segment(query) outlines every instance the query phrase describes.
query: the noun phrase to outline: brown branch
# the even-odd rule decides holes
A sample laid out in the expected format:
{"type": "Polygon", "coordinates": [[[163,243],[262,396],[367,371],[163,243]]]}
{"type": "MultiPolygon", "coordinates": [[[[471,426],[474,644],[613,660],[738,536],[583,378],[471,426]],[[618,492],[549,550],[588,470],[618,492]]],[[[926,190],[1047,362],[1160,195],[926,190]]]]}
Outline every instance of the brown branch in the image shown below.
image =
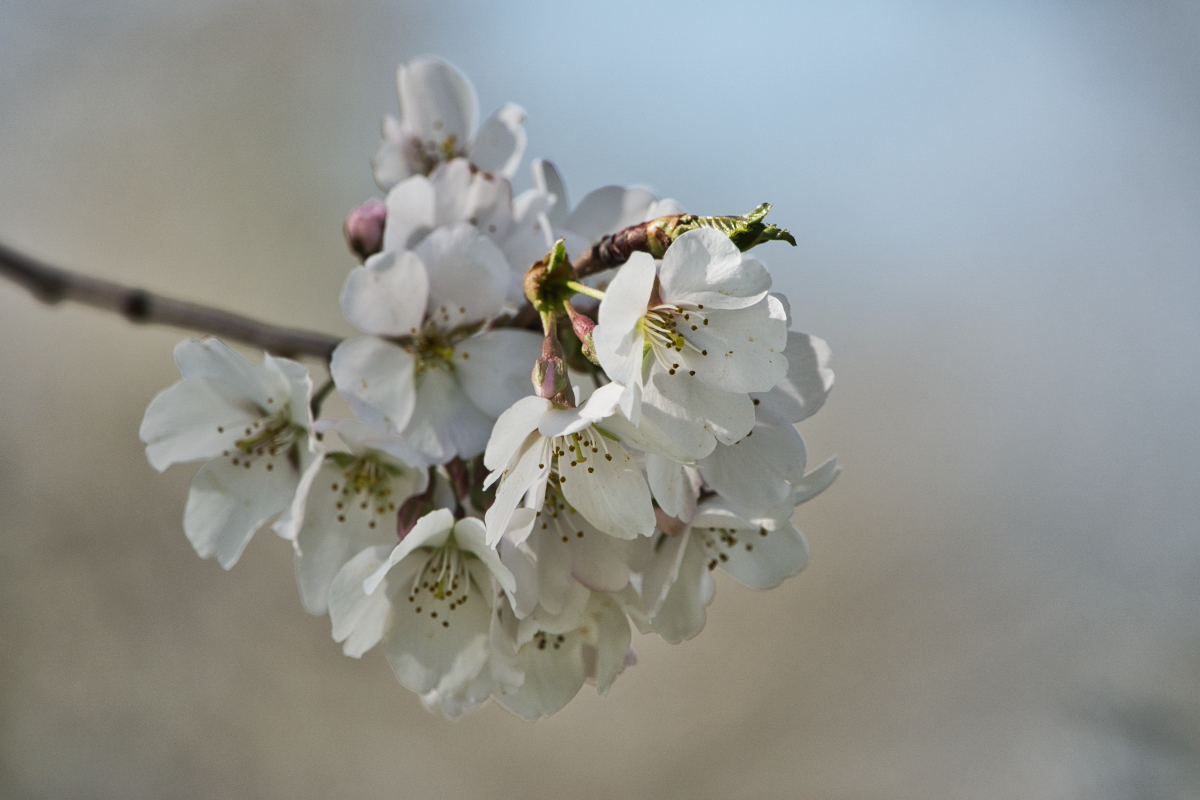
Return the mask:
{"type": "Polygon", "coordinates": [[[257,347],[279,356],[312,355],[328,360],[341,339],[330,335],[275,326],[219,309],[165,297],[137,288],[78,274],[50,266],[0,244],[0,274],[25,288],[47,305],[69,300],[120,314],[134,323],[167,325],[218,336],[257,347]]]}
{"type": "Polygon", "coordinates": [[[573,263],[575,275],[581,278],[624,264],[635,251],[647,252],[660,258],[672,241],[670,231],[685,215],[671,215],[632,226],[605,236],[585,250],[573,263]]]}

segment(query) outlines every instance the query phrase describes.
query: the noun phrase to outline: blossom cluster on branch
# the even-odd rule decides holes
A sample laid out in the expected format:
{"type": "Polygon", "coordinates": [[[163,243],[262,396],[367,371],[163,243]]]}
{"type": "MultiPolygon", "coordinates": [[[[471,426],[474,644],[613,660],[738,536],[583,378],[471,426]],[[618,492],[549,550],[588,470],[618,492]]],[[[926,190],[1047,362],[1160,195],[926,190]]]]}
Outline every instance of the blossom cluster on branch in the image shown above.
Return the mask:
{"type": "Polygon", "coordinates": [[[750,588],[769,589],[805,567],[808,546],[791,519],[797,506],[829,487],[840,470],[833,461],[806,472],[806,448],[794,425],[820,409],[834,381],[824,340],[791,330],[790,309],[764,265],[745,252],[767,240],[793,241],[789,233],[764,221],[768,205],[744,216],[698,217],[644,190],[607,186],[570,205],[564,183],[550,161],[533,161],[534,188],[515,196],[510,181],[525,151],[524,111],[510,103],[479,125],[475,92],[462,73],[440,59],[423,56],[398,69],[400,118],[386,118],[372,169],[386,196],[352,211],[345,223],[346,240],[362,262],[345,280],[340,307],[361,335],[340,342],[329,361],[330,378],[356,418],[320,419],[321,399],[304,365],[268,354],[255,366],[215,338],[184,341],[174,351],[183,379],[151,402],[140,432],[153,467],[204,461],[191,486],[182,527],[198,553],[231,568],[255,531],[274,518],[273,530],[294,544],[297,581],[305,609],[331,617],[333,635],[354,658],[380,644],[400,682],[451,718],[492,698],[526,720],[554,714],[590,680],[603,694],[633,661],[632,627],[676,643],[699,634],[713,593],[712,571],[719,568],[750,588]]]}

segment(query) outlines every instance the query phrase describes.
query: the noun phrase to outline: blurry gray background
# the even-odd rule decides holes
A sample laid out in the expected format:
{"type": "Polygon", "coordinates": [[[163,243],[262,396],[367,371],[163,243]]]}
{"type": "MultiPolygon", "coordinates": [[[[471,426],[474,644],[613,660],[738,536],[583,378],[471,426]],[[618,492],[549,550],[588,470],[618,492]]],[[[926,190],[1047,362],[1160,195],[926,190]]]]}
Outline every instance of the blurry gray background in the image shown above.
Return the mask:
{"type": "Polygon", "coordinates": [[[813,551],[807,571],[762,595],[722,579],[703,635],[677,647],[636,639],[641,661],[602,699],[589,687],[557,717],[531,726],[494,707],[453,724],[427,713],[375,652],[359,662],[342,657],[327,624],[301,610],[288,545],[261,532],[232,573],[195,557],[180,528],[190,469],[153,473],[136,435],[147,402],[178,377],[170,355],[180,331],[140,328],[82,307],[45,308],[14,286],[0,283],[0,798],[608,798],[1200,798],[1200,50],[1200,4],[1193,2],[902,2],[558,5],[550,3],[8,0],[0,5],[0,239],[51,262],[289,324],[348,334],[336,298],[351,261],[339,234],[345,211],[375,193],[368,168],[382,113],[395,113],[394,66],[426,51],[446,56],[475,80],[484,116],[509,99],[528,109],[529,152],[557,162],[576,200],[602,183],[645,183],[700,213],[741,213],[766,200],[801,243],[760,252],[791,299],[797,327],[831,342],[838,383],[826,408],[804,426],[813,465],[836,452],[847,470],[831,490],[796,515],[813,551]]]}

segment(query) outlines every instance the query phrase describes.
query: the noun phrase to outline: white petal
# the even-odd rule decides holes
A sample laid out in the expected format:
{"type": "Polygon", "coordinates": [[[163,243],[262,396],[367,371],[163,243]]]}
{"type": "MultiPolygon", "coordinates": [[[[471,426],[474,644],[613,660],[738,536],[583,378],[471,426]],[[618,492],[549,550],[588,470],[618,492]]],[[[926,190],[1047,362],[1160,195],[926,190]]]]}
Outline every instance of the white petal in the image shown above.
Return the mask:
{"type": "Polygon", "coordinates": [[[453,514],[449,509],[441,508],[428,513],[421,517],[402,541],[396,545],[386,559],[376,570],[363,580],[362,587],[367,594],[374,594],[385,579],[389,571],[421,547],[439,547],[444,543],[453,529],[455,522],[453,514]]]}
{"type": "Polygon", "coordinates": [[[790,497],[793,483],[803,480],[806,458],[806,450],[802,439],[791,423],[769,424],[758,422],[749,435],[733,445],[719,445],[712,455],[699,463],[700,472],[710,487],[726,497],[739,508],[751,513],[765,511],[790,497]]]}
{"type": "Polygon", "coordinates": [[[786,323],[771,316],[772,298],[767,297],[755,305],[739,310],[702,312],[709,323],[686,333],[685,338],[696,348],[686,347],[670,356],[683,364],[678,373],[682,379],[685,372],[695,371],[695,379],[727,392],[768,391],[787,375],[788,363],[783,352],[787,343],[786,323]]]}
{"type": "Polygon", "coordinates": [[[184,531],[199,555],[206,558],[215,555],[223,568],[228,569],[235,564],[254,532],[271,517],[288,507],[299,480],[299,474],[283,453],[276,457],[262,457],[251,460],[249,469],[240,457],[237,464],[232,463],[235,456],[218,458],[205,464],[193,479],[184,514],[184,531]]]}
{"type": "Polygon", "coordinates": [[[750,394],[758,402],[757,412],[761,418],[771,416],[794,423],[799,422],[813,415],[822,407],[834,383],[834,373],[829,367],[831,352],[825,340],[807,334],[789,331],[785,353],[788,363],[788,375],[768,392],[750,394]]]}
{"type": "Polygon", "coordinates": [[[703,544],[709,568],[719,566],[739,582],[753,589],[768,589],[779,585],[785,578],[795,575],[806,565],[808,558],[807,544],[802,534],[787,521],[776,526],[768,525],[754,527],[735,519],[704,515],[702,511],[693,525],[692,536],[703,544]]]}
{"type": "Polygon", "coordinates": [[[515,578],[508,568],[504,565],[495,549],[486,543],[486,529],[482,521],[473,517],[467,517],[455,523],[454,532],[460,550],[472,553],[486,566],[499,585],[507,592],[511,594],[516,591],[515,578]]]}
{"type": "Polygon", "coordinates": [[[674,644],[694,637],[702,630],[706,621],[706,606],[711,602],[713,594],[712,579],[706,566],[705,551],[698,538],[693,534],[688,537],[675,580],[671,583],[664,602],[651,619],[655,629],[667,642],[674,644]]]}
{"type": "MultiPolygon", "coordinates": [[[[651,368],[650,379],[643,389],[643,414],[651,415],[646,406],[652,406],[667,416],[702,425],[722,443],[731,444],[745,436],[754,426],[754,405],[747,394],[726,392],[690,377],[681,375],[671,376],[655,362],[651,368]]],[[[651,418],[662,429],[670,431],[666,419],[651,418]]]]}
{"type": "Polygon", "coordinates": [[[411,169],[403,149],[404,139],[410,134],[406,126],[402,126],[399,120],[386,115],[381,124],[383,140],[371,160],[372,173],[377,185],[386,192],[403,180],[411,175],[411,169]]]}
{"type": "MultiPolygon", "coordinates": [[[[571,573],[572,563],[572,554],[569,544],[569,534],[561,532],[558,524],[534,534],[537,546],[537,575],[538,601],[545,610],[555,615],[562,611],[569,597],[575,581],[571,573]],[[568,541],[564,542],[563,537],[567,537],[568,541]]],[[[553,520],[535,519],[535,527],[539,528],[553,520]]],[[[540,512],[544,517],[548,512],[548,506],[540,512]]]]}
{"type": "MultiPolygon", "coordinates": [[[[303,602],[310,614],[322,614],[326,611],[329,586],[341,568],[352,556],[369,547],[386,544],[396,545],[396,510],[386,508],[380,513],[379,497],[355,492],[335,462],[326,459],[308,493],[305,515],[297,539],[296,572],[303,602]]],[[[396,506],[413,493],[414,474],[425,478],[426,472],[409,470],[407,475],[402,474],[378,489],[390,487],[394,491],[386,498],[396,506]]]]}
{"type": "Polygon", "coordinates": [[[374,337],[366,336],[345,340],[336,347],[331,360],[330,371],[340,394],[348,401],[357,418],[385,430],[400,431],[410,422],[416,401],[414,382],[414,362],[411,356],[398,346],[374,337]]]}
{"type": "MultiPolygon", "coordinates": [[[[299,552],[298,536],[304,521],[308,495],[325,462],[323,449],[317,444],[318,450],[314,452],[311,461],[301,474],[296,490],[288,507],[271,527],[282,538],[293,543],[295,549],[299,552]]],[[[315,442],[315,437],[309,440],[315,442]]]]}
{"type": "Polygon", "coordinates": [[[439,166],[430,177],[434,190],[435,206],[433,223],[437,226],[447,226],[467,221],[488,236],[502,238],[512,225],[512,184],[505,178],[492,173],[475,171],[465,158],[456,158],[439,166]]]}
{"type": "Polygon", "coordinates": [[[595,672],[597,689],[602,694],[607,694],[614,680],[624,669],[626,656],[631,643],[631,632],[628,620],[619,605],[609,597],[593,593],[589,610],[596,621],[597,636],[596,646],[597,654],[595,672]]]}
{"type": "Polygon", "coordinates": [[[485,514],[487,533],[487,544],[492,547],[509,529],[512,516],[518,503],[538,483],[544,484],[550,472],[550,441],[535,433],[530,433],[518,458],[505,467],[493,502],[485,514]]]}
{"type": "Polygon", "coordinates": [[[429,281],[428,302],[429,317],[444,330],[487,320],[499,314],[506,298],[510,274],[508,263],[500,249],[469,223],[463,222],[447,227],[439,227],[423,240],[415,251],[425,266],[429,281]]]}
{"type": "Polygon", "coordinates": [[[482,412],[470,401],[457,380],[443,368],[432,368],[424,371],[416,380],[416,401],[413,413],[400,435],[431,463],[440,464],[459,456],[469,458],[484,452],[493,427],[493,420],[482,412]]]}
{"type": "Polygon", "coordinates": [[[581,584],[594,592],[619,592],[629,583],[630,570],[626,559],[625,540],[620,540],[594,529],[585,522],[577,527],[585,533],[582,538],[576,534],[567,538],[572,555],[571,575],[581,584]]]}
{"type": "Polygon", "coordinates": [[[484,569],[482,574],[465,575],[457,593],[439,598],[415,585],[420,576],[418,572],[409,586],[398,586],[391,624],[384,636],[385,651],[394,672],[402,684],[415,692],[424,693],[438,688],[445,676],[453,674],[461,680],[476,673],[484,667],[479,642],[487,643],[491,619],[491,583],[484,569]],[[470,664],[463,663],[463,658],[473,658],[470,664]]]}
{"type": "Polygon", "coordinates": [[[819,467],[805,476],[803,480],[794,485],[794,493],[791,501],[793,505],[798,505],[810,500],[828,488],[842,471],[841,467],[836,464],[836,458],[831,458],[819,467]]]}
{"type": "MultiPolygon", "coordinates": [[[[383,590],[367,595],[363,589],[363,581],[383,564],[391,548],[384,544],[362,551],[348,561],[336,575],[329,588],[328,605],[334,641],[343,642],[343,653],[357,659],[376,644],[383,634],[391,608],[389,592],[383,590]]],[[[412,572],[421,565],[415,561],[397,570],[396,581],[411,580],[412,572]]]]}
{"type": "Polygon", "coordinates": [[[207,337],[182,341],[174,348],[174,359],[184,378],[202,377],[214,379],[226,384],[258,405],[263,407],[267,398],[276,384],[268,378],[261,368],[252,364],[218,338],[207,337]]]}
{"type": "MultiPolygon", "coordinates": [[[[648,536],[654,531],[654,518],[650,492],[644,477],[626,449],[613,442],[606,440],[599,444],[599,452],[587,454],[587,460],[571,466],[569,457],[559,457],[560,482],[559,486],[566,500],[600,530],[622,539],[631,539],[639,535],[648,536]]],[[[597,433],[590,433],[591,437],[602,438],[597,433]]]]}
{"type": "Polygon", "coordinates": [[[427,466],[418,452],[399,437],[381,431],[356,420],[349,419],[323,420],[315,426],[321,432],[336,432],[339,436],[355,454],[360,454],[367,450],[376,450],[388,455],[410,468],[404,470],[404,487],[409,495],[424,492],[428,485],[428,475],[425,470],[427,466]]]}
{"type": "Polygon", "coordinates": [[[340,298],[341,309],[349,322],[363,332],[383,336],[405,336],[416,333],[421,327],[429,294],[429,279],[425,264],[412,252],[385,252],[372,255],[365,265],[353,268],[345,281],[340,298]]]}
{"type": "Polygon", "coordinates": [[[562,708],[577,694],[583,683],[586,675],[582,657],[579,633],[571,632],[560,636],[550,635],[540,636],[522,647],[517,661],[525,674],[525,681],[515,692],[499,695],[496,699],[509,710],[527,720],[534,720],[541,716],[550,716],[562,708]]]}
{"type": "Polygon", "coordinates": [[[463,73],[445,61],[432,56],[421,56],[399,67],[397,79],[401,117],[422,140],[440,145],[450,137],[455,137],[457,148],[465,149],[476,127],[478,114],[478,102],[473,88],[463,73]]]}
{"type": "Polygon", "coordinates": [[[546,212],[546,216],[555,228],[564,227],[570,208],[568,193],[564,182],[554,164],[550,160],[536,159],[531,163],[531,170],[535,187],[540,191],[554,196],[555,201],[551,209],[546,212]]]}
{"type": "MultiPolygon", "coordinates": [[[[309,430],[312,426],[311,408],[312,380],[306,367],[302,364],[290,359],[274,357],[264,352],[263,369],[267,374],[268,383],[274,383],[279,390],[286,392],[286,402],[290,408],[292,423],[305,430],[309,430]]],[[[267,398],[267,409],[277,409],[282,400],[277,396],[267,398]]]]}
{"type": "Polygon", "coordinates": [[[658,532],[654,537],[649,561],[640,567],[641,574],[638,589],[647,616],[652,617],[660,610],[673,583],[677,580],[690,535],[690,529],[679,536],[672,537],[658,532]]]}
{"type": "MultiPolygon", "coordinates": [[[[525,617],[533,610],[538,601],[538,571],[541,561],[531,555],[527,548],[520,547],[505,538],[501,539],[498,544],[497,551],[502,562],[512,574],[515,584],[515,591],[509,592],[507,596],[513,611],[518,617],[525,617]]],[[[520,509],[528,512],[532,522],[533,509],[520,509]]]]}
{"type": "Polygon", "coordinates": [[[594,190],[584,197],[567,218],[566,227],[593,242],[604,236],[643,221],[647,209],[656,199],[653,194],[642,189],[629,189],[610,185],[594,190]]]}
{"type": "Polygon", "coordinates": [[[711,228],[702,228],[684,233],[672,243],[663,259],[660,277],[664,301],[687,308],[701,307],[705,310],[746,308],[762,300],[771,286],[771,277],[765,267],[755,259],[743,256],[727,236],[711,228]]]}
{"type": "Polygon", "coordinates": [[[600,303],[597,326],[593,331],[593,340],[601,365],[612,380],[625,385],[641,381],[644,335],[637,323],[645,316],[655,277],[654,259],[647,253],[636,253],[617,272],[606,290],[604,299],[600,303]]]}
{"type": "Polygon", "coordinates": [[[423,239],[435,225],[436,208],[435,191],[429,179],[422,175],[414,175],[395,185],[388,193],[386,199],[387,213],[382,248],[384,252],[395,252],[411,249],[423,239]]]}
{"type": "Polygon", "coordinates": [[[484,463],[487,468],[494,471],[506,467],[528,435],[537,429],[541,417],[551,405],[549,400],[530,396],[518,401],[500,415],[496,422],[484,456],[484,463]]]}
{"type": "Polygon", "coordinates": [[[212,458],[234,447],[243,429],[264,416],[251,400],[226,383],[206,377],[193,377],[182,381],[159,393],[147,408],[139,433],[146,446],[147,456],[152,466],[161,472],[173,464],[212,458]]]}
{"type": "Polygon", "coordinates": [[[541,353],[542,337],[530,331],[497,329],[463,341],[455,347],[454,364],[463,389],[474,404],[490,417],[497,418],[522,398],[532,395],[533,389],[530,377],[534,366],[541,353]]]}
{"type": "Polygon", "coordinates": [[[510,103],[503,106],[484,122],[477,134],[469,155],[471,162],[484,171],[499,173],[510,179],[515,175],[526,146],[526,133],[522,124],[527,116],[524,109],[515,104],[510,103]]]}
{"type": "Polygon", "coordinates": [[[670,516],[683,520],[690,520],[694,513],[696,501],[696,492],[683,466],[674,460],[650,453],[646,459],[646,471],[649,485],[655,499],[662,510],[670,516]]]}

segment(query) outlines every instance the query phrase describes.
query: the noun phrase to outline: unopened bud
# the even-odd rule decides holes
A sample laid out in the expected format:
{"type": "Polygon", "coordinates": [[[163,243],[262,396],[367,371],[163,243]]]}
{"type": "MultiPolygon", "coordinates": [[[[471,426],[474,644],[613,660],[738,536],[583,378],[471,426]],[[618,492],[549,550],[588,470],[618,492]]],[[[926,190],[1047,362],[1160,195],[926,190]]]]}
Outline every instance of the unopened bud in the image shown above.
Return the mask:
{"type": "Polygon", "coordinates": [[[593,333],[596,323],[588,316],[575,310],[569,302],[565,304],[574,331],[581,344],[581,349],[584,355],[593,363],[599,365],[598,358],[594,348],[593,333]]]}
{"type": "Polygon", "coordinates": [[[546,399],[554,399],[569,387],[569,379],[567,366],[562,351],[553,328],[544,339],[541,357],[537,359],[531,376],[536,395],[546,399]]]}
{"type": "Polygon", "coordinates": [[[350,248],[362,262],[382,249],[383,235],[387,214],[386,203],[376,198],[371,198],[362,205],[355,208],[348,214],[344,224],[344,236],[350,248]]]}

